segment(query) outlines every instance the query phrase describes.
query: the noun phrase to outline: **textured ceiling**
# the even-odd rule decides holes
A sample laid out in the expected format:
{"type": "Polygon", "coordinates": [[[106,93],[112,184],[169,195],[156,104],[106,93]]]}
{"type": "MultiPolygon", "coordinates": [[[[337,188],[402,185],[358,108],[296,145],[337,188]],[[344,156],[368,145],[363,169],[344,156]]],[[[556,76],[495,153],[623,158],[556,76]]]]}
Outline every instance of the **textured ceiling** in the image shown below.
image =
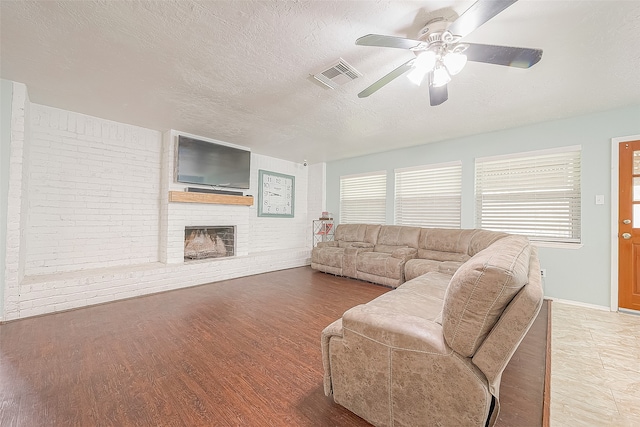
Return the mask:
{"type": "Polygon", "coordinates": [[[327,161],[523,125],[640,103],[640,1],[520,0],[463,40],[471,42],[539,48],[545,50],[540,63],[526,70],[470,62],[449,85],[449,100],[439,107],[429,107],[428,88],[415,86],[402,76],[368,98],[358,99],[357,93],[413,56],[407,51],[354,45],[356,38],[371,33],[415,38],[426,21],[435,16],[455,17],[472,5],[474,1],[164,1],[152,2],[124,1],[0,2],[1,77],[26,84],[33,102],[163,131],[170,128],[250,147],[256,153],[300,162],[327,161]],[[365,75],[334,90],[325,88],[309,76],[341,57],[365,75]]]}

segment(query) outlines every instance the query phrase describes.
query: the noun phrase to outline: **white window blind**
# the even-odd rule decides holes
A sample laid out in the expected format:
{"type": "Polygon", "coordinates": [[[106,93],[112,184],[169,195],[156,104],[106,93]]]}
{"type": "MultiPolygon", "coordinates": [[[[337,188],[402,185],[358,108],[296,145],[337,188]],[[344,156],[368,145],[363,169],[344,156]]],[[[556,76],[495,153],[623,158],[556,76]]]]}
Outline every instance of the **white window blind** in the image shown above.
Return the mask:
{"type": "Polygon", "coordinates": [[[460,161],[452,163],[442,164],[395,170],[395,224],[400,225],[427,227],[461,228],[461,207],[462,165],[460,161]]]}
{"type": "Polygon", "coordinates": [[[386,171],[382,171],[367,174],[344,176],[340,178],[340,223],[369,223],[384,224],[386,220],[386,171]]]}
{"type": "Polygon", "coordinates": [[[581,147],[574,146],[561,149],[490,158],[476,159],[476,227],[530,236],[531,241],[581,243],[581,147]]]}

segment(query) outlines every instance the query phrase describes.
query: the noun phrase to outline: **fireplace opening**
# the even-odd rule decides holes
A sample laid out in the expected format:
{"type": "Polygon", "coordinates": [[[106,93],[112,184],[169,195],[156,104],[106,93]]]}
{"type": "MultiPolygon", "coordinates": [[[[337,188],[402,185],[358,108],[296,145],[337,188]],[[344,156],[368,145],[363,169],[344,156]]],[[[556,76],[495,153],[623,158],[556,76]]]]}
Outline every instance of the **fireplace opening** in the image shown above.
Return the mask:
{"type": "Polygon", "coordinates": [[[210,258],[217,258],[235,256],[235,226],[209,226],[207,227],[185,227],[184,256],[184,261],[198,260],[210,258]]]}

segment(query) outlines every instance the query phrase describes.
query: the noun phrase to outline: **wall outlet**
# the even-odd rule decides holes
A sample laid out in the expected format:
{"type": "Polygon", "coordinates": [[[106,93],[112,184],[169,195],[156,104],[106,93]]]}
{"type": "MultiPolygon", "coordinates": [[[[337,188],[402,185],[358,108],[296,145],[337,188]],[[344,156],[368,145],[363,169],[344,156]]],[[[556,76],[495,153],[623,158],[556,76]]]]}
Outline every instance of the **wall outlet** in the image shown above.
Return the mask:
{"type": "Polygon", "coordinates": [[[547,274],[546,268],[545,270],[544,268],[540,270],[541,274],[542,279],[543,278],[546,278],[547,274]]]}

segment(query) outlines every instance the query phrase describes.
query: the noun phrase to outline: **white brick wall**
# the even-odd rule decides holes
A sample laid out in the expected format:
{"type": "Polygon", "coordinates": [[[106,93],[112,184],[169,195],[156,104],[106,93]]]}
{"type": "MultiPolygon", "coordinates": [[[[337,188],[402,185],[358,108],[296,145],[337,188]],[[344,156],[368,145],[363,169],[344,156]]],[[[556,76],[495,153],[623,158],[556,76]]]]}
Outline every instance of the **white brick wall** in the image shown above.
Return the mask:
{"type": "Polygon", "coordinates": [[[3,312],[0,316],[2,320],[18,318],[20,310],[20,284],[24,276],[25,251],[26,241],[25,236],[26,218],[24,214],[28,201],[26,187],[27,170],[26,163],[30,159],[27,141],[29,135],[28,122],[30,115],[30,104],[25,84],[13,83],[13,93],[11,111],[11,134],[9,168],[9,179],[7,209],[6,256],[5,261],[5,283],[3,312]]]}
{"type": "Polygon", "coordinates": [[[157,261],[159,229],[161,134],[155,131],[105,120],[32,103],[28,194],[29,200],[25,271],[28,276],[120,265],[129,265],[157,261]]]}
{"type": "Polygon", "coordinates": [[[320,218],[322,212],[326,210],[326,200],[325,196],[326,192],[325,182],[326,172],[326,163],[318,163],[308,166],[308,211],[310,219],[311,220],[320,218]]]}
{"type": "Polygon", "coordinates": [[[48,313],[152,293],[310,264],[311,225],[308,213],[308,169],[299,164],[254,154],[252,158],[251,187],[245,194],[253,194],[257,204],[258,168],[293,175],[296,179],[295,219],[257,218],[257,207],[167,202],[169,190],[184,190],[184,185],[173,183],[173,130],[161,136],[158,132],[30,103],[23,84],[15,96],[12,117],[13,127],[8,210],[5,305],[2,321],[48,313]],[[184,226],[233,225],[237,227],[236,257],[183,263],[184,226]]]}
{"type": "Polygon", "coordinates": [[[252,170],[250,194],[254,195],[255,201],[250,213],[252,220],[250,224],[251,246],[248,253],[260,252],[279,249],[287,249],[305,247],[311,248],[311,227],[307,209],[308,183],[308,169],[301,164],[254,154],[252,158],[252,170]],[[295,176],[294,218],[258,217],[258,173],[259,169],[295,176]]]}
{"type": "Polygon", "coordinates": [[[258,254],[218,259],[211,261],[204,260],[181,264],[152,263],[128,267],[115,267],[98,270],[87,270],[83,274],[73,273],[27,277],[21,285],[20,306],[19,314],[21,318],[96,304],[153,293],[208,283],[254,274],[302,266],[309,264],[309,250],[304,249],[269,252],[258,254]]]}

